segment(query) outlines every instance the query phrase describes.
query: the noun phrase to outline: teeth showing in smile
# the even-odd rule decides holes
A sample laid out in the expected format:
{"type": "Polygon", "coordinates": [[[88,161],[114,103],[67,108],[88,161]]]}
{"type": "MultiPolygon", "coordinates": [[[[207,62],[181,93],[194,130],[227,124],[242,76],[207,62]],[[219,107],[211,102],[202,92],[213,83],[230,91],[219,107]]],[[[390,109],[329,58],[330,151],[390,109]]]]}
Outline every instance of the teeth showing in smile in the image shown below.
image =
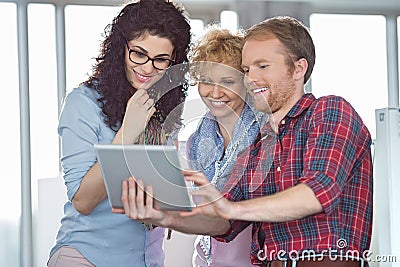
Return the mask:
{"type": "Polygon", "coordinates": [[[258,88],[253,91],[254,93],[258,93],[267,91],[269,88],[265,87],[261,87],[263,88],[258,88]]]}
{"type": "Polygon", "coordinates": [[[140,79],[144,80],[148,80],[152,77],[144,76],[142,75],[137,72],[136,73],[137,77],[140,79]]]}
{"type": "Polygon", "coordinates": [[[223,102],[221,101],[211,101],[212,105],[217,106],[221,106],[226,103],[223,102]]]}

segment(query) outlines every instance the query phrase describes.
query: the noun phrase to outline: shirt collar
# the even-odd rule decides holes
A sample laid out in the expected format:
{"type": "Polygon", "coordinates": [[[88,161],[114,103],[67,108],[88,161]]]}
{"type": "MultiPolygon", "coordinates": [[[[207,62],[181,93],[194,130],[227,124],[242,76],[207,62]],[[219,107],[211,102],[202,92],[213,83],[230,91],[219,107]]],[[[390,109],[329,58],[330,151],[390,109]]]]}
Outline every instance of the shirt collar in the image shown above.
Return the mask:
{"type": "Polygon", "coordinates": [[[293,118],[298,116],[301,114],[310,107],[311,104],[316,100],[315,96],[311,93],[306,93],[301,97],[288,113],[286,116],[288,117],[292,117],[293,118]]]}

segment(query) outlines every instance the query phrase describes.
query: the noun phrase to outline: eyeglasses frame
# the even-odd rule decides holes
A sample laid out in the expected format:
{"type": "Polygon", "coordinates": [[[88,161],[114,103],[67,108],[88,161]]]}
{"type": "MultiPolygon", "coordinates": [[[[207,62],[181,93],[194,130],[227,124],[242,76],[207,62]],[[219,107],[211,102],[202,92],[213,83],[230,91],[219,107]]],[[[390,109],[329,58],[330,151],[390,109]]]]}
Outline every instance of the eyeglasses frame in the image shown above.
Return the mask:
{"type": "Polygon", "coordinates": [[[128,50],[128,57],[131,62],[138,65],[143,65],[147,63],[149,61],[153,62],[152,63],[153,68],[157,70],[162,71],[168,69],[175,61],[176,54],[174,51],[174,59],[172,59],[162,58],[169,61],[169,66],[164,69],[157,68],[154,64],[154,60],[159,59],[161,59],[158,57],[152,58],[145,54],[139,51],[136,51],[130,48],[129,45],[128,40],[124,40],[126,41],[126,45],[128,50]],[[145,62],[141,63],[136,62],[131,59],[130,54],[133,52],[138,52],[142,54],[147,57],[147,60],[145,62]]]}

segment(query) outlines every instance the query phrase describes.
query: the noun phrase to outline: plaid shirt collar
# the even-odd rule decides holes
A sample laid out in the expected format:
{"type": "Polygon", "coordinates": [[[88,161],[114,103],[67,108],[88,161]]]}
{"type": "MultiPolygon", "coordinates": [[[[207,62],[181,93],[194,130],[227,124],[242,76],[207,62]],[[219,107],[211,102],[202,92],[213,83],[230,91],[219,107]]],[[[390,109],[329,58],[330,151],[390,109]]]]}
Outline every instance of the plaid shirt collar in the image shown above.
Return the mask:
{"type": "Polygon", "coordinates": [[[294,118],[299,116],[306,110],[307,110],[316,99],[314,95],[311,93],[306,93],[300,98],[288,113],[286,116],[289,117],[294,118]]]}

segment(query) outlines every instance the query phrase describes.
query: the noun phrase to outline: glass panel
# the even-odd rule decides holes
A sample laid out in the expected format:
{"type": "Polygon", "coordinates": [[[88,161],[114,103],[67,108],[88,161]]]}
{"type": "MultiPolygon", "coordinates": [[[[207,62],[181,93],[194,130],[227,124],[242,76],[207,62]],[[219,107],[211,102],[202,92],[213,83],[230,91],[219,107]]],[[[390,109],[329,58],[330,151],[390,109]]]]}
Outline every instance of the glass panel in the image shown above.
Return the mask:
{"type": "Polygon", "coordinates": [[[375,109],[386,107],[388,94],[386,51],[386,24],[384,16],[366,15],[345,15],[313,14],[310,18],[311,31],[316,47],[316,63],[312,80],[312,92],[317,96],[332,94],[341,96],[351,103],[360,115],[369,129],[373,138],[375,138],[375,109]]]}
{"type": "Polygon", "coordinates": [[[6,41],[0,42],[0,71],[1,75],[0,84],[0,88],[2,88],[2,96],[0,99],[0,108],[2,131],[0,131],[0,140],[2,140],[2,148],[0,151],[1,169],[0,180],[0,211],[0,266],[19,266],[19,219],[21,211],[20,192],[21,185],[20,158],[20,125],[18,67],[16,5],[8,3],[0,3],[0,26],[1,38],[6,41]]]}
{"type": "Polygon", "coordinates": [[[28,9],[29,33],[29,69],[30,73],[29,80],[30,99],[31,137],[32,169],[32,179],[55,177],[59,174],[59,153],[57,129],[58,119],[57,90],[57,82],[55,36],[55,9],[53,5],[47,4],[29,4],[28,9]],[[37,38],[40,36],[46,36],[46,38],[37,38]]]}
{"type": "MultiPolygon", "coordinates": [[[[400,91],[400,20],[400,16],[398,17],[397,18],[397,36],[398,52],[398,74],[399,86],[398,90],[400,91]]],[[[400,102],[400,93],[399,91],[399,104],[400,102]]]]}
{"type": "MultiPolygon", "coordinates": [[[[198,85],[191,85],[188,89],[186,98],[183,109],[182,120],[184,127],[180,131],[177,139],[181,142],[186,142],[188,138],[196,129],[200,119],[194,114],[202,114],[200,109],[206,112],[206,108],[198,92],[198,85]],[[200,110],[194,111],[193,106],[200,110]]],[[[201,19],[190,19],[191,32],[193,33],[192,39],[194,42],[198,40],[203,36],[205,28],[205,22],[201,19]]]]}
{"type": "Polygon", "coordinates": [[[118,13],[122,7],[91,6],[69,5],[65,7],[66,47],[66,85],[67,91],[71,90],[87,79],[91,73],[92,66],[95,62],[95,57],[97,57],[99,52],[101,42],[103,41],[104,29],[118,13]]]}
{"type": "Polygon", "coordinates": [[[220,14],[221,27],[229,30],[232,32],[236,32],[238,28],[238,16],[237,12],[233,11],[225,10],[226,11],[222,11],[220,14]]]}
{"type": "Polygon", "coordinates": [[[200,19],[190,19],[190,21],[191,31],[193,35],[192,38],[194,40],[198,38],[202,35],[205,25],[204,26],[204,21],[200,19]]]}
{"type": "MultiPolygon", "coordinates": [[[[33,221],[33,250],[36,266],[45,266],[47,261],[50,248],[46,241],[50,244],[53,244],[55,237],[55,232],[51,231],[55,226],[49,215],[44,221],[42,214],[44,214],[44,210],[48,210],[39,199],[39,193],[41,198],[50,194],[54,189],[49,190],[50,192],[38,191],[38,184],[46,178],[51,178],[59,176],[59,146],[57,130],[58,118],[57,74],[55,34],[55,9],[54,5],[48,4],[28,4],[29,37],[29,79],[30,101],[31,163],[32,187],[33,221]],[[48,239],[43,229],[51,232],[51,238],[48,239]]],[[[62,206],[58,208],[61,210],[62,206]]]]}

